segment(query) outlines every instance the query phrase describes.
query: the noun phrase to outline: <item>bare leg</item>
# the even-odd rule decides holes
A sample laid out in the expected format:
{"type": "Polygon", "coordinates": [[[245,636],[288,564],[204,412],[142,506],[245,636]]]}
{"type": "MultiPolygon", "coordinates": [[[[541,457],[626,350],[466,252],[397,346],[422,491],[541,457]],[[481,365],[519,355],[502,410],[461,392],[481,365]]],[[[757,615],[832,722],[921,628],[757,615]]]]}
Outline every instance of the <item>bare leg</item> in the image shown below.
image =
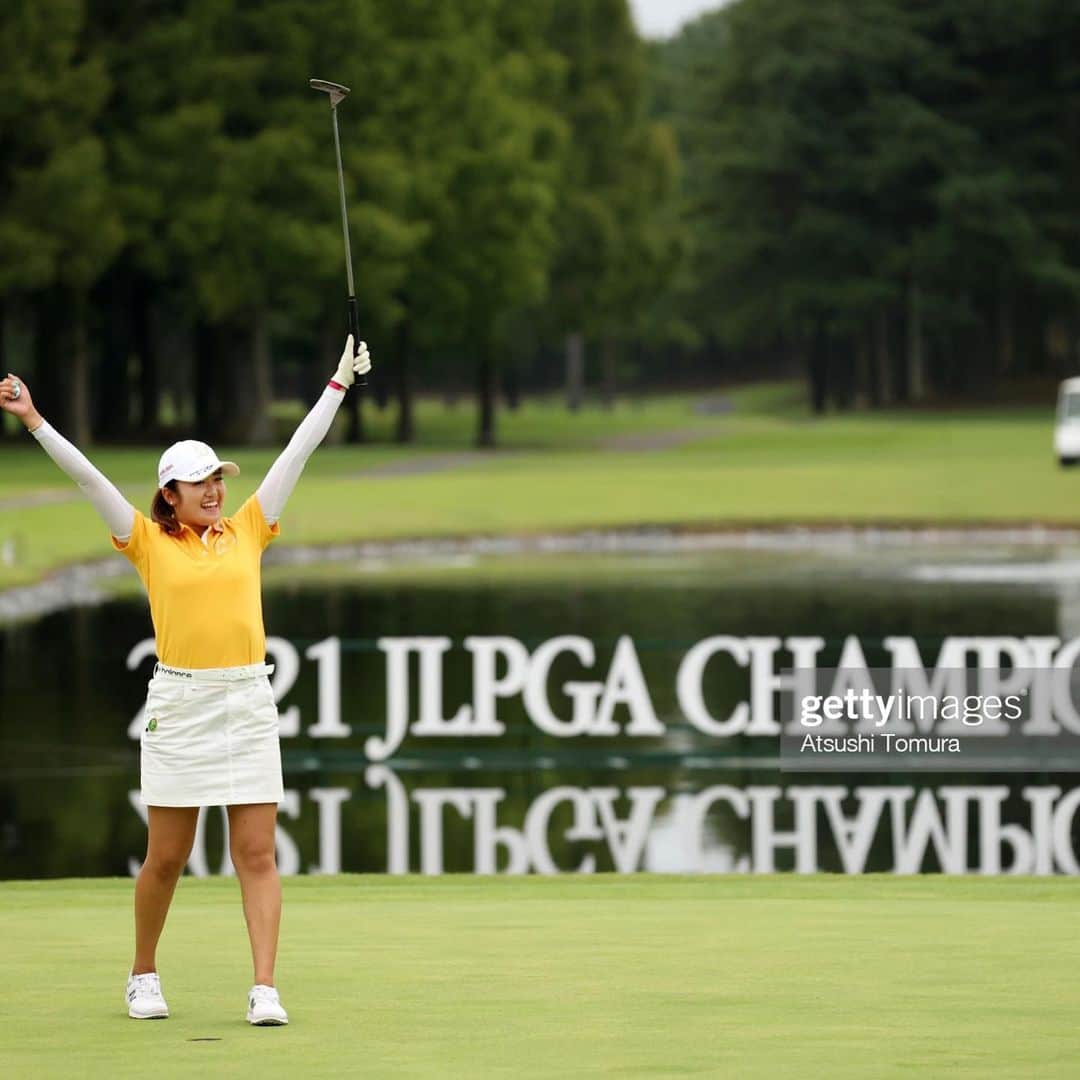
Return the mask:
{"type": "Polygon", "coordinates": [[[277,803],[229,805],[230,854],[240,882],[244,909],[252,951],[255,984],[273,985],[281,912],[281,886],[276,864],[275,839],[277,803]]]}
{"type": "Polygon", "coordinates": [[[198,812],[198,807],[152,807],[148,807],[148,839],[146,859],[136,879],[135,894],[135,956],[132,968],[133,975],[156,971],[156,950],[176,885],[190,854],[195,834],[198,812]]]}

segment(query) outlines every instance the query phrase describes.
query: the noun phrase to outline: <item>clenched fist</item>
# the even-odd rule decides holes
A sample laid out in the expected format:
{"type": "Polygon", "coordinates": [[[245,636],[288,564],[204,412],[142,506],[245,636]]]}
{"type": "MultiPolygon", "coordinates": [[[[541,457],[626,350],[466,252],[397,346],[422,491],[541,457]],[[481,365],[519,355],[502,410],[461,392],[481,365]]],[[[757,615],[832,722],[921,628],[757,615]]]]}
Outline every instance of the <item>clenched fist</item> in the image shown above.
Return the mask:
{"type": "Polygon", "coordinates": [[[29,431],[42,424],[42,419],[35,409],[28,387],[18,376],[10,373],[0,383],[0,409],[19,418],[29,431]]]}

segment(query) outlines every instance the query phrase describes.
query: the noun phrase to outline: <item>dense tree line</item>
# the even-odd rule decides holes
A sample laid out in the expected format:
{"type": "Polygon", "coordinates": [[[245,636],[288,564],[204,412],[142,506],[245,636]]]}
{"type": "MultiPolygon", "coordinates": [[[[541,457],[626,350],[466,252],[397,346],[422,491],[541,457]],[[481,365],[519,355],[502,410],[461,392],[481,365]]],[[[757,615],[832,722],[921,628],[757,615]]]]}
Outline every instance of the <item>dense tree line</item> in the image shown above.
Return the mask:
{"type": "MultiPolygon", "coordinates": [[[[255,442],[267,438],[270,394],[316,394],[343,341],[345,286],[331,127],[326,101],[306,87],[310,75],[346,82],[353,90],[340,112],[357,290],[378,373],[372,383],[378,405],[398,399],[398,438],[412,438],[412,389],[478,390],[478,442],[495,442],[495,392],[561,366],[566,336],[580,333],[614,351],[633,337],[649,297],[659,295],[678,246],[667,238],[675,190],[674,138],[645,116],[644,46],[633,31],[626,0],[347,0],[143,0],[11,0],[0,13],[0,321],[4,370],[18,358],[45,410],[79,441],[147,436],[165,422],[193,426],[206,437],[255,442]]],[[[350,395],[352,439],[363,435],[361,397],[350,395]]]]}
{"type": "MultiPolygon", "coordinates": [[[[312,74],[353,86],[340,114],[358,294],[376,365],[371,397],[377,408],[395,402],[398,439],[412,439],[414,391],[477,394],[477,441],[494,443],[497,392],[513,407],[523,390],[563,386],[572,410],[589,385],[610,401],[628,373],[640,384],[805,371],[816,408],[870,406],[988,390],[1009,376],[1072,373],[1080,362],[1080,7],[1066,0],[739,0],[690,24],[675,40],[645,47],[620,0],[13,0],[0,8],[0,368],[27,373],[42,408],[78,440],[152,438],[171,426],[234,442],[268,439],[270,397],[311,397],[334,362],[344,334],[344,275],[331,130],[326,101],[306,88],[312,74]]],[[[364,437],[363,398],[350,394],[350,439],[364,437]]]]}
{"type": "Polygon", "coordinates": [[[815,409],[990,391],[1009,375],[1076,373],[1080,362],[1080,6],[1068,0],[743,0],[689,26],[679,38],[656,49],[653,111],[675,124],[685,162],[687,211],[696,240],[689,316],[699,330],[730,348],[780,348],[807,371],[815,409]]]}

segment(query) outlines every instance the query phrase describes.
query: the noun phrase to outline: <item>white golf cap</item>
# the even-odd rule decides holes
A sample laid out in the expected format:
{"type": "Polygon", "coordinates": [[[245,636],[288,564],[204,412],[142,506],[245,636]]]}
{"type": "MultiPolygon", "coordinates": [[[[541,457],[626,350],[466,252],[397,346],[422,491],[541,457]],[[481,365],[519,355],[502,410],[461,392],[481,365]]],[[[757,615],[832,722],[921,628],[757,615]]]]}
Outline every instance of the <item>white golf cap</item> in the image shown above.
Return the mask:
{"type": "Polygon", "coordinates": [[[210,446],[202,442],[194,440],[185,440],[173,444],[162,455],[159,461],[158,474],[159,487],[163,487],[172,480],[195,482],[203,480],[220,469],[226,476],[235,476],[239,474],[239,467],[233,462],[220,460],[210,446]]]}

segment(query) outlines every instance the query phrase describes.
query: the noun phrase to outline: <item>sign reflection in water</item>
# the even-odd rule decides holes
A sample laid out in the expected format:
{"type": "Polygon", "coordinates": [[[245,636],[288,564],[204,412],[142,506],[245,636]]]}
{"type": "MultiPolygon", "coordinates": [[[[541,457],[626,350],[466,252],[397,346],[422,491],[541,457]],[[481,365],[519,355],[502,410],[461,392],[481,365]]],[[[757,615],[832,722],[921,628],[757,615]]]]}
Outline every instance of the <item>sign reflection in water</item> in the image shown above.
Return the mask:
{"type": "MultiPolygon", "coordinates": [[[[793,776],[778,771],[775,743],[763,737],[772,715],[772,679],[802,653],[823,666],[835,664],[854,635],[869,664],[884,666],[913,649],[931,671],[946,641],[967,637],[1068,641],[1057,594],[1045,589],[852,582],[850,576],[797,574],[778,585],[774,557],[765,575],[720,573],[529,585],[494,583],[302,586],[267,589],[266,610],[281,714],[287,794],[279,813],[278,856],[285,872],[586,872],[594,870],[712,872],[790,870],[1078,873],[1071,829],[1080,794],[1069,774],[793,776]]],[[[134,873],[144,845],[143,809],[137,789],[138,714],[153,658],[143,603],[119,601],[100,608],[69,611],[0,631],[0,821],[0,876],[134,873]]],[[[205,811],[190,866],[193,873],[229,872],[220,811],[205,811]]]]}
{"type": "MultiPolygon", "coordinates": [[[[546,789],[522,810],[503,787],[412,787],[395,771],[377,764],[364,771],[363,789],[385,791],[387,872],[437,874],[454,869],[482,873],[589,873],[597,870],[708,873],[841,870],[850,874],[884,868],[873,856],[874,840],[884,830],[892,839],[892,872],[917,873],[927,867],[951,873],[1080,874],[1071,834],[1080,796],[1080,788],[1064,794],[1058,785],[1026,785],[1022,791],[1026,815],[1023,823],[1002,824],[1010,789],[1005,785],[952,785],[920,789],[914,785],[890,785],[873,788],[836,785],[714,785],[697,792],[674,792],[657,785],[588,787],[561,784],[546,789]],[[504,816],[521,825],[502,824],[504,816]]],[[[276,845],[281,873],[336,873],[346,869],[345,813],[356,796],[363,805],[367,791],[353,786],[288,789],[281,807],[276,845]],[[295,834],[303,816],[314,819],[315,835],[307,853],[295,834]]],[[[219,841],[216,861],[211,852],[204,810],[188,869],[196,875],[233,873],[226,845],[219,841]]],[[[133,808],[146,816],[137,789],[129,793],[133,808]]],[[[140,861],[131,857],[128,871],[137,873],[140,861]]]]}

